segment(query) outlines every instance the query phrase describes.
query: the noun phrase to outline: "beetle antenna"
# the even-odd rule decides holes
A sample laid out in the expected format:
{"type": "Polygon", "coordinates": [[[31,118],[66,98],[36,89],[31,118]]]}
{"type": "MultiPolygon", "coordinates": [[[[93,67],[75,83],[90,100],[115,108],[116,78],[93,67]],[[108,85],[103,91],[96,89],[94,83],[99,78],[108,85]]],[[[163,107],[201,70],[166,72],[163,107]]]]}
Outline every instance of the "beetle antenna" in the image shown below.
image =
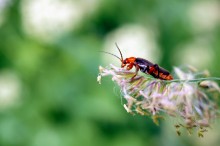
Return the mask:
{"type": "Polygon", "coordinates": [[[119,60],[123,61],[123,56],[120,49],[119,48],[116,42],[115,44],[121,56],[121,59],[119,60]]]}
{"type": "Polygon", "coordinates": [[[109,54],[117,58],[121,61],[121,58],[120,58],[114,54],[107,52],[103,51],[99,51],[103,53],[109,54]]]}

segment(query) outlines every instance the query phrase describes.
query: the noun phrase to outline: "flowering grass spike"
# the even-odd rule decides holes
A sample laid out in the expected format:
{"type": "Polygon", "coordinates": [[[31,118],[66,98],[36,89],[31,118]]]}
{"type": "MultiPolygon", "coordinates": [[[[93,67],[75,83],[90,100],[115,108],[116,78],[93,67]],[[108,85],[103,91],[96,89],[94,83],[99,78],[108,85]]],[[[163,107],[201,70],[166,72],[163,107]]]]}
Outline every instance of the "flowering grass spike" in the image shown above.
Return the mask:
{"type": "Polygon", "coordinates": [[[181,135],[181,129],[184,128],[191,134],[193,129],[197,129],[198,135],[199,137],[203,137],[203,133],[207,131],[207,129],[211,124],[217,117],[219,113],[219,111],[217,107],[220,90],[218,84],[214,81],[220,78],[214,78],[208,77],[209,75],[208,71],[199,72],[195,69],[191,67],[187,67],[183,68],[177,67],[174,68],[174,80],[168,81],[157,79],[151,77],[146,75],[142,76],[140,75],[136,76],[132,81],[131,78],[134,74],[134,72],[130,71],[110,65],[110,67],[104,68],[100,66],[99,68],[100,72],[97,78],[100,85],[101,83],[101,77],[106,76],[112,76],[112,80],[117,83],[126,102],[124,105],[125,110],[129,113],[134,114],[138,114],[142,115],[151,116],[155,124],[159,125],[158,119],[162,118],[166,115],[176,118],[176,122],[175,127],[178,135],[181,135]]]}

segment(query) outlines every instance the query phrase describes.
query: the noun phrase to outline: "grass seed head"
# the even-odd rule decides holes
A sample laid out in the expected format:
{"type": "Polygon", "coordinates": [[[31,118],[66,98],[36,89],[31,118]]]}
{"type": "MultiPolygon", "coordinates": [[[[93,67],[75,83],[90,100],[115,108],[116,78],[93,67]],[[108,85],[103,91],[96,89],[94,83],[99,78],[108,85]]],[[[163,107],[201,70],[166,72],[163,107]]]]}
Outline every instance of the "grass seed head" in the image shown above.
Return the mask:
{"type": "Polygon", "coordinates": [[[192,129],[199,128],[198,135],[199,137],[203,137],[203,129],[210,126],[210,125],[218,115],[218,109],[216,104],[220,94],[220,89],[217,83],[213,80],[209,80],[207,71],[203,72],[198,72],[195,68],[191,67],[187,67],[183,68],[177,67],[174,68],[174,73],[175,79],[170,81],[160,80],[147,75],[137,75],[131,82],[131,78],[134,74],[134,72],[119,68],[111,64],[110,67],[102,68],[104,67],[99,67],[100,72],[97,78],[98,82],[101,83],[101,77],[107,76],[111,76],[113,81],[117,83],[121,90],[122,95],[127,102],[124,105],[125,110],[129,113],[134,114],[138,114],[142,115],[151,116],[153,120],[156,124],[159,124],[158,117],[162,118],[162,115],[167,115],[178,119],[175,121],[182,121],[177,123],[178,126],[177,131],[178,135],[181,135],[180,128],[184,128],[191,133],[192,129]]]}

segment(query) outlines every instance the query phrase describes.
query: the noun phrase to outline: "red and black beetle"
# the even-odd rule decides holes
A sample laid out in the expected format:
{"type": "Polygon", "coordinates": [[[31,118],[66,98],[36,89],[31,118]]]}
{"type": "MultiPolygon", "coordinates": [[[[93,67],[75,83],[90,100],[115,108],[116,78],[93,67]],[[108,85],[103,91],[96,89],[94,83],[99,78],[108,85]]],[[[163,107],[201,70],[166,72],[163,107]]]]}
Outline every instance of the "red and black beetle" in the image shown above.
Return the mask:
{"type": "Polygon", "coordinates": [[[153,63],[145,59],[141,58],[131,57],[124,59],[123,60],[123,56],[117,44],[116,45],[116,46],[120,54],[121,58],[111,53],[107,52],[102,52],[115,56],[117,58],[121,61],[121,68],[124,68],[126,65],[126,69],[129,70],[131,70],[133,67],[134,66],[136,70],[134,76],[130,79],[133,80],[138,73],[139,70],[144,73],[152,75],[155,79],[156,78],[163,80],[172,80],[173,78],[171,74],[168,71],[161,67],[156,64],[153,63]]]}

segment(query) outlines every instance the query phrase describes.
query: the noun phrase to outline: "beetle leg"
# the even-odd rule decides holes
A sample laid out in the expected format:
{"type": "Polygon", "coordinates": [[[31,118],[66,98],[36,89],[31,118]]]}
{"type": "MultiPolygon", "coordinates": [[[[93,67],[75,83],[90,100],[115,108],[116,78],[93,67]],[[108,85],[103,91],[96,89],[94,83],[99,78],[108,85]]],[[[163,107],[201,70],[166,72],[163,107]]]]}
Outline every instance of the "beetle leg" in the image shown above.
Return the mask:
{"type": "Polygon", "coordinates": [[[140,69],[138,65],[135,65],[135,70],[136,68],[135,73],[131,79],[132,82],[134,79],[138,73],[139,69],[140,69]]]}
{"type": "Polygon", "coordinates": [[[129,63],[131,64],[127,65],[126,70],[131,70],[133,68],[134,64],[133,63],[129,63]]]}

